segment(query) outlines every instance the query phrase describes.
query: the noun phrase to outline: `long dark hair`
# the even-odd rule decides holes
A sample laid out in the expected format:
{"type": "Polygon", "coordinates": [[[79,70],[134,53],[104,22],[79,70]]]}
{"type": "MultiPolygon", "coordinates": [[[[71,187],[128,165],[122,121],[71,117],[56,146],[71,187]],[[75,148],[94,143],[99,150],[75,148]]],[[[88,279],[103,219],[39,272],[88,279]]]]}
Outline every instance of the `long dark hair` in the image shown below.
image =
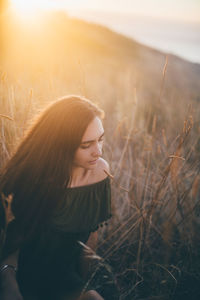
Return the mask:
{"type": "Polygon", "coordinates": [[[43,224],[48,221],[49,218],[58,205],[63,193],[63,189],[66,189],[71,179],[71,172],[74,155],[81,142],[82,137],[88,125],[93,119],[96,116],[102,117],[103,112],[95,105],[90,101],[82,97],[76,96],[68,96],[60,99],[47,107],[37,118],[27,132],[21,142],[1,173],[0,191],[0,195],[6,195],[13,194],[12,210],[15,217],[15,232],[20,233],[23,238],[30,237],[43,224]]]}
{"type": "Polygon", "coordinates": [[[0,258],[1,260],[2,251],[5,238],[6,222],[5,210],[3,209],[5,209],[1,198],[0,201],[0,258]]]}

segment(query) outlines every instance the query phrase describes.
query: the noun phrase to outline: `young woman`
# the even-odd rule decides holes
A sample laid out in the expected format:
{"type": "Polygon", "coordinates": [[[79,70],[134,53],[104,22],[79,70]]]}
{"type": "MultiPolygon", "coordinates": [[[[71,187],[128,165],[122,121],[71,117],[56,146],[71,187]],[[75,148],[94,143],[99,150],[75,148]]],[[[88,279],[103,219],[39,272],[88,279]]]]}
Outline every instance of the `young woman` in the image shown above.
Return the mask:
{"type": "Polygon", "coordinates": [[[87,262],[84,256],[84,249],[80,242],[85,243],[95,249],[97,238],[97,230],[100,223],[104,222],[111,217],[110,188],[110,183],[108,175],[109,169],[107,162],[102,158],[102,151],[104,131],[102,123],[103,112],[89,100],[76,96],[67,96],[53,103],[38,117],[29,130],[1,174],[0,194],[6,197],[13,195],[12,210],[15,217],[8,227],[1,268],[0,278],[3,283],[3,292],[6,296],[7,281],[11,280],[14,293],[25,299],[49,300],[72,299],[103,299],[95,290],[89,290],[80,298],[81,292],[87,280],[87,262]],[[16,277],[19,286],[15,286],[13,278],[15,273],[13,266],[19,253],[16,277]]]}

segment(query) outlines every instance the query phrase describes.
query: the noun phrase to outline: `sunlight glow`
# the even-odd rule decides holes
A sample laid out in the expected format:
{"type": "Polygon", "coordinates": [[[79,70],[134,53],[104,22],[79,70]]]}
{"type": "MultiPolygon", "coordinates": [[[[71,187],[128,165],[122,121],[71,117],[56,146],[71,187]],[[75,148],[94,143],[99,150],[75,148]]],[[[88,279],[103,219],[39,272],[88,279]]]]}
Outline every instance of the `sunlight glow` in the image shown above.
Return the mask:
{"type": "Polygon", "coordinates": [[[13,11],[18,17],[29,20],[34,18],[38,16],[39,14],[51,9],[51,1],[43,0],[11,0],[11,7],[13,11]]]}

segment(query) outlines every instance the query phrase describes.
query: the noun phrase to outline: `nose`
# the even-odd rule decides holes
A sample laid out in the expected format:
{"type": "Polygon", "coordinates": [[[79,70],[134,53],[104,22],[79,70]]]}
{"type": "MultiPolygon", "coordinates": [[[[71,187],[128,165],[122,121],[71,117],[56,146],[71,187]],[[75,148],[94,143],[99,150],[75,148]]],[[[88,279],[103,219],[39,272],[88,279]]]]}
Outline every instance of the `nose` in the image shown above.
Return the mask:
{"type": "Polygon", "coordinates": [[[93,157],[100,157],[102,154],[102,145],[101,145],[98,143],[96,143],[93,150],[93,157]]]}

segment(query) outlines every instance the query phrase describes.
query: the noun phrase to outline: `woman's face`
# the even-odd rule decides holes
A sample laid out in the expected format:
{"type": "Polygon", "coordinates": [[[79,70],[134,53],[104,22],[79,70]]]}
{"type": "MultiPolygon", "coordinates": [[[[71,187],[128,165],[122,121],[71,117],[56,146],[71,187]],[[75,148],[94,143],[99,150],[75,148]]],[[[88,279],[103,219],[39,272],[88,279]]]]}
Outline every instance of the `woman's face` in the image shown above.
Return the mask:
{"type": "Polygon", "coordinates": [[[104,134],[104,130],[101,119],[99,117],[95,117],[89,124],[83,135],[81,143],[79,147],[75,153],[74,162],[74,166],[77,167],[81,167],[87,169],[92,169],[95,167],[98,160],[102,154],[103,138],[104,134]]]}

